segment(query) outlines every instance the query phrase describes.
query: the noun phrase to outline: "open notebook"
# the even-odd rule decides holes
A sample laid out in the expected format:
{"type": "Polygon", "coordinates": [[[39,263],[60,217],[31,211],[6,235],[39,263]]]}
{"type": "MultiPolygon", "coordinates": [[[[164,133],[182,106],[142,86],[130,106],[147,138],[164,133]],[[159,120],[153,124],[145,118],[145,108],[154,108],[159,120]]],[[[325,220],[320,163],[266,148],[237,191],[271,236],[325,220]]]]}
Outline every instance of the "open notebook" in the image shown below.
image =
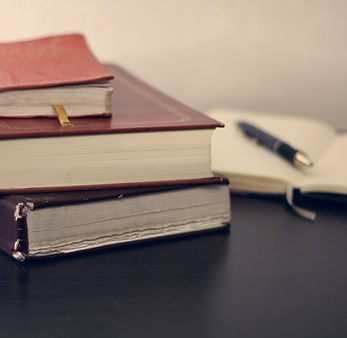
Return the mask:
{"type": "Polygon", "coordinates": [[[297,188],[302,194],[309,193],[321,193],[347,195],[347,133],[339,133],[330,126],[320,121],[296,116],[268,114],[252,112],[235,111],[224,109],[216,109],[209,112],[208,115],[224,123],[226,128],[217,131],[212,137],[212,164],[213,170],[229,178],[231,190],[270,194],[287,194],[287,199],[292,200],[292,191],[297,188]],[[298,169],[274,153],[250,140],[237,127],[236,123],[241,120],[251,123],[306,153],[314,163],[314,168],[298,169]]]}

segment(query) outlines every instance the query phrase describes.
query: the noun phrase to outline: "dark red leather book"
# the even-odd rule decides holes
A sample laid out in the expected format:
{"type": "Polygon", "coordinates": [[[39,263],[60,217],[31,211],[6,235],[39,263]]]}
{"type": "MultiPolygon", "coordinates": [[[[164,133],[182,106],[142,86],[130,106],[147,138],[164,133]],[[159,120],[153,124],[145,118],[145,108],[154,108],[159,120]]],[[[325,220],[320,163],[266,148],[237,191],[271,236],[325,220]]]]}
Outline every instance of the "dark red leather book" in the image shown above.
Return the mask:
{"type": "Polygon", "coordinates": [[[11,43],[0,43],[0,91],[9,90],[35,88],[100,81],[108,80],[112,79],[112,75],[98,62],[89,49],[82,35],[76,34],[70,34],[11,43]]]}
{"type": "Polygon", "coordinates": [[[34,258],[58,255],[141,241],[151,239],[202,231],[213,230],[228,226],[230,219],[230,211],[228,182],[220,177],[214,177],[195,184],[181,184],[154,186],[150,185],[139,187],[117,189],[16,195],[7,195],[0,197],[0,249],[21,262],[26,258],[34,258]]]}
{"type": "Polygon", "coordinates": [[[95,188],[119,187],[119,184],[130,184],[142,182],[185,180],[194,180],[212,176],[210,161],[210,138],[215,128],[224,125],[169,97],[138,79],[118,66],[112,65],[106,67],[114,77],[112,84],[114,89],[112,118],[79,118],[71,119],[73,126],[63,128],[56,119],[41,118],[29,119],[0,119],[0,157],[2,161],[0,168],[0,192],[27,191],[41,191],[95,188]]]}

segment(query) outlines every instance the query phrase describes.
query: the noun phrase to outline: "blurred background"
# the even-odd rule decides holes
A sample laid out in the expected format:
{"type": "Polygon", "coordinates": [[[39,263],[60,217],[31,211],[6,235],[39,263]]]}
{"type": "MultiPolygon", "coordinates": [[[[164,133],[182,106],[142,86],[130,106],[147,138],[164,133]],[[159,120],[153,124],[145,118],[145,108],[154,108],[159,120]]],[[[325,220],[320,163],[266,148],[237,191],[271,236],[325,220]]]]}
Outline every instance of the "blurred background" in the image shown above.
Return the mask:
{"type": "Polygon", "coordinates": [[[331,0],[131,0],[72,0],[68,1],[54,0],[0,0],[0,42],[16,41],[56,34],[75,32],[83,33],[95,55],[103,62],[119,64],[161,90],[200,111],[222,106],[238,109],[296,114],[322,118],[340,128],[347,128],[347,103],[345,99],[347,90],[347,49],[345,36],[347,29],[347,1],[331,0]]]}

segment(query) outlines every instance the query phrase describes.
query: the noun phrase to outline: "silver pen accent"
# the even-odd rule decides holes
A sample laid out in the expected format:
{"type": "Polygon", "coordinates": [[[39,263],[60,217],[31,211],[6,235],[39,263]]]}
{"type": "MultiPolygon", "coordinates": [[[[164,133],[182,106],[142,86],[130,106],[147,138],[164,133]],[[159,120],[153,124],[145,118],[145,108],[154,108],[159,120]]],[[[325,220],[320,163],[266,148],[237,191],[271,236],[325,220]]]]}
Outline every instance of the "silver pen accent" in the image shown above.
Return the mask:
{"type": "Polygon", "coordinates": [[[312,167],[313,167],[313,162],[303,153],[299,151],[295,154],[293,161],[294,165],[299,168],[312,167]]]}

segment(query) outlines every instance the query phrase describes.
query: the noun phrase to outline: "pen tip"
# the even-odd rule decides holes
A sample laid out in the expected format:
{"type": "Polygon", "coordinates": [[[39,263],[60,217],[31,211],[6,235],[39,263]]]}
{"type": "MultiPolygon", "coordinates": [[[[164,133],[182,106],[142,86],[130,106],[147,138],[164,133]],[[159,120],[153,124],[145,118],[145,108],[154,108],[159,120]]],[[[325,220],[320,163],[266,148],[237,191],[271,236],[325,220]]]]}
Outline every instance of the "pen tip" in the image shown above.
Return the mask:
{"type": "Polygon", "coordinates": [[[300,152],[298,152],[295,154],[294,161],[294,165],[300,168],[312,168],[314,164],[313,163],[306,155],[300,152]]]}

